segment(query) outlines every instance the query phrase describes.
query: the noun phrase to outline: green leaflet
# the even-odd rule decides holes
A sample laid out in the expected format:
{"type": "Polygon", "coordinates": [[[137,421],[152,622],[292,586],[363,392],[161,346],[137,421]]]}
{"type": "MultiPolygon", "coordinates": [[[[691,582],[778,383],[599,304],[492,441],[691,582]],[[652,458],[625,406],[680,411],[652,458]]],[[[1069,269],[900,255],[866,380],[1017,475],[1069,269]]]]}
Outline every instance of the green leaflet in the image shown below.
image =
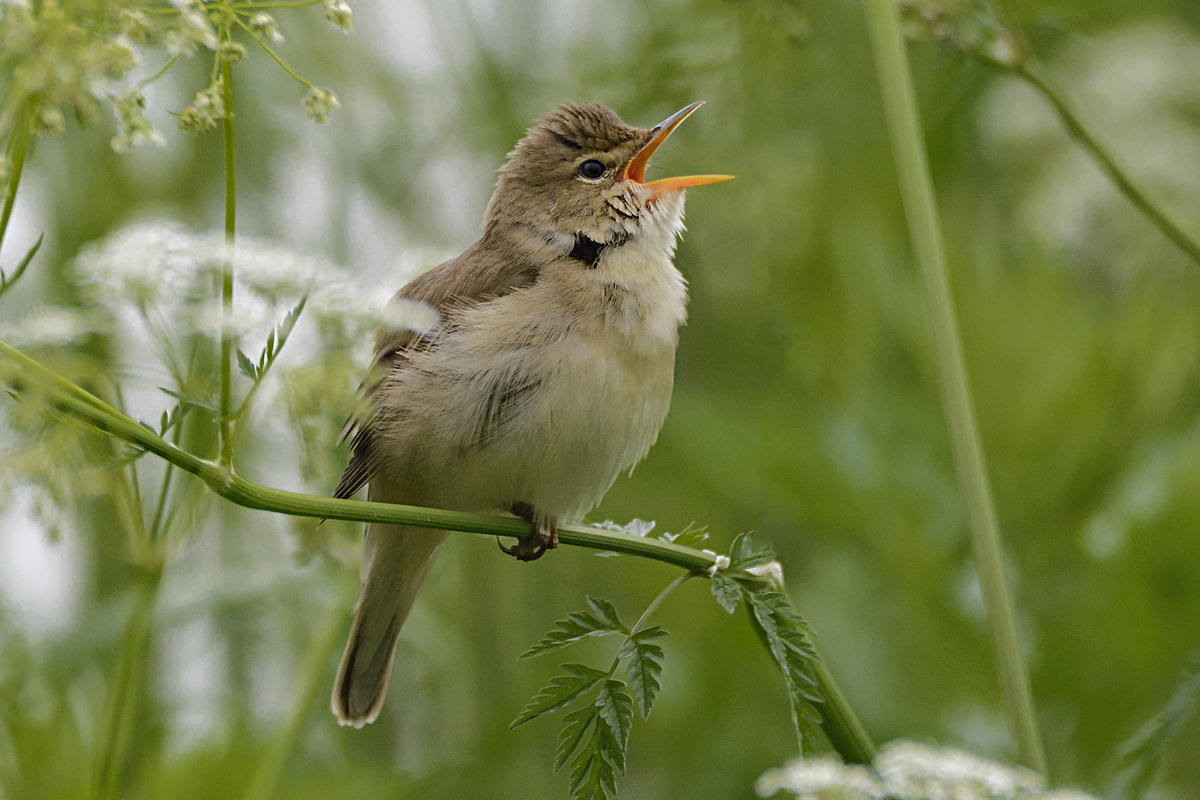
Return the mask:
{"type": "Polygon", "coordinates": [[[660,677],[662,672],[663,648],[652,640],[666,636],[667,632],[660,627],[655,626],[638,632],[628,639],[618,652],[618,657],[628,678],[634,700],[643,719],[648,717],[654,702],[661,688],[660,677]]]}
{"type": "Polygon", "coordinates": [[[566,674],[561,674],[552,678],[524,708],[509,727],[512,729],[545,713],[551,713],[566,705],[607,677],[607,673],[577,663],[561,665],[566,674]]]}
{"type": "Polygon", "coordinates": [[[519,657],[523,659],[546,653],[587,638],[615,633],[629,634],[628,630],[620,620],[612,604],[606,600],[589,597],[587,599],[590,611],[573,612],[566,618],[555,623],[556,627],[519,657]]]}

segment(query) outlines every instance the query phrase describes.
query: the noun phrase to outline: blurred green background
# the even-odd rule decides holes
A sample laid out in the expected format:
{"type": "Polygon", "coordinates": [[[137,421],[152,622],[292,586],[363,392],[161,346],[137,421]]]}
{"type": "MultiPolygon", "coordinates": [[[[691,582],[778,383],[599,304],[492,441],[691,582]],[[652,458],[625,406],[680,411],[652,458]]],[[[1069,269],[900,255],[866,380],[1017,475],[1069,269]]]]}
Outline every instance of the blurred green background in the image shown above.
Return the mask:
{"type": "MultiPolygon", "coordinates": [[[[659,175],[727,171],[736,182],[693,191],[677,262],[691,284],[690,322],[682,332],[672,413],[650,457],[611,491],[592,519],[655,519],[661,530],[706,524],[719,551],[744,530],[773,543],[831,668],[877,742],[904,736],[1012,759],[941,410],[930,336],[912,263],[862,10],[857,2],[662,2],[359,2],[349,39],[311,13],[279,16],[289,62],[342,99],[328,127],[304,121],[300,87],[254,50],[236,72],[240,230],[329,257],[363,285],[400,288],[419,253],[457,253],[473,240],[499,164],[533,118],[565,100],[604,101],[634,124],[650,125],[693,99],[709,101],[654,159],[659,175]]],[[[911,52],[944,222],[961,327],[1054,782],[1113,793],[1116,748],[1169,697],[1200,639],[1200,270],[1139,216],[1071,143],[1037,96],[1015,82],[922,39],[911,52]]],[[[608,646],[544,663],[516,656],[589,593],[609,598],[630,619],[674,576],[666,566],[565,548],[530,566],[502,557],[488,538],[451,537],[402,636],[389,700],[378,723],[360,732],[337,727],[326,702],[357,587],[357,526],[287,520],[200,500],[194,528],[177,536],[164,574],[120,797],[241,797],[269,758],[284,759],[275,798],[566,796],[566,776],[551,774],[557,720],[506,726],[561,660],[608,661],[608,646]]],[[[56,504],[26,471],[0,467],[0,797],[73,798],[88,793],[138,571],[110,502],[61,490],[56,504]]],[[[1100,136],[1189,230],[1200,233],[1200,6],[1190,0],[1066,0],[1009,4],[1054,79],[1100,136]]],[[[757,775],[795,755],[783,684],[743,618],[724,615],[698,580],[670,598],[656,620],[670,630],[663,694],[649,722],[635,724],[621,797],[747,798],[757,775]]],[[[168,114],[204,85],[206,65],[196,58],[147,92],[152,117],[169,135],[168,149],[113,154],[107,124],[39,143],[22,191],[5,265],[43,230],[47,243],[25,283],[0,305],[5,322],[42,303],[79,304],[68,261],[82,245],[140,219],[174,219],[196,230],[218,229],[222,220],[219,134],[183,136],[168,114]]],[[[242,474],[270,485],[327,494],[336,480],[338,409],[350,407],[353,379],[338,376],[324,423],[305,428],[302,448],[281,412],[287,392],[266,392],[236,461],[242,474]]],[[[1200,725],[1180,733],[1155,797],[1194,798],[1200,782],[1200,725]]],[[[145,399],[161,381],[146,359],[101,336],[86,346],[145,399]]],[[[4,447],[21,449],[22,426],[0,427],[4,447]]],[[[307,353],[291,351],[288,369],[303,375],[307,353]]]]}

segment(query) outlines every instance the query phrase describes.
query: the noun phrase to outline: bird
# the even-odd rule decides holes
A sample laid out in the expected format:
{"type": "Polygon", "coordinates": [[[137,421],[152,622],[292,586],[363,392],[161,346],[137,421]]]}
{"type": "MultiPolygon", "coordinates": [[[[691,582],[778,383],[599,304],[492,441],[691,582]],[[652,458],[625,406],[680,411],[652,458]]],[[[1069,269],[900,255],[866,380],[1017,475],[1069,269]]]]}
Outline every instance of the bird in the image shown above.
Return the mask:
{"type": "MultiPolygon", "coordinates": [[[[394,305],[421,304],[436,311],[437,323],[420,330],[387,330],[380,334],[359,404],[342,435],[350,441],[350,458],[333,496],[347,499],[368,485],[368,500],[476,512],[509,512],[530,523],[530,535],[500,549],[522,561],[533,561],[558,545],[558,521],[577,519],[597,505],[619,474],[630,469],[647,454],[665,421],[672,392],[678,330],[686,318],[687,284],[672,261],[683,226],[685,188],[729,180],[729,175],[701,175],[645,180],[650,155],[703,103],[695,101],[648,129],[629,125],[603,103],[566,103],[535,121],[508,156],[486,209],[479,239],[458,256],[418,276],[395,294],[394,305]]],[[[340,724],[360,728],[374,721],[383,705],[400,629],[447,533],[418,527],[370,523],[366,528],[361,569],[361,592],[332,693],[332,709],[340,724]]]]}

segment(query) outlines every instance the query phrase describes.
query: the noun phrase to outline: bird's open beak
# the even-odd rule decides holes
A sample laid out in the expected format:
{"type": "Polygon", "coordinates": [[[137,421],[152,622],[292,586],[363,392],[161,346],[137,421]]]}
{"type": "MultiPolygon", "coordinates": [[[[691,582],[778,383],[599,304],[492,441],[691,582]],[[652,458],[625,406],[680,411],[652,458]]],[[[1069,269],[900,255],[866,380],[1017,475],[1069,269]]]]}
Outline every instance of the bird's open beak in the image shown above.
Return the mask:
{"type": "Polygon", "coordinates": [[[635,153],[622,172],[621,179],[643,183],[652,189],[651,201],[667,193],[701,185],[731,180],[733,175],[696,175],[659,179],[648,182],[644,180],[646,166],[651,156],[658,148],[683,121],[702,105],[703,100],[688,105],[670,116],[653,128],[650,140],[635,153]]]}

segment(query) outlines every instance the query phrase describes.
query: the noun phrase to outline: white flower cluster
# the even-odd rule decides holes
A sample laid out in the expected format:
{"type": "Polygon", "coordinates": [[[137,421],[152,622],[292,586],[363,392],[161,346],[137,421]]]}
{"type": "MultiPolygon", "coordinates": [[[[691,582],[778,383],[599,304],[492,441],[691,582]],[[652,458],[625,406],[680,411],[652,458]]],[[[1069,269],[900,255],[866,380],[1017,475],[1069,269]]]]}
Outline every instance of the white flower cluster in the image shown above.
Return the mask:
{"type": "Polygon", "coordinates": [[[1042,778],[1028,769],[1004,765],[953,748],[935,748],[907,741],[896,741],[881,750],[872,769],[858,765],[847,765],[831,758],[797,759],[780,768],[769,770],[760,777],[755,788],[760,797],[772,797],[780,793],[787,793],[803,800],[1097,800],[1091,796],[1075,790],[1045,790],[1042,778]]]}
{"type": "Polygon", "coordinates": [[[118,314],[133,308],[143,313],[152,307],[173,324],[201,331],[218,331],[222,316],[215,278],[224,263],[231,263],[236,283],[232,331],[236,336],[273,324],[302,297],[308,296],[305,313],[319,322],[350,326],[367,338],[378,327],[408,329],[425,332],[437,326],[440,315],[430,306],[412,301],[388,303],[393,290],[381,287],[366,291],[346,279],[342,271],[326,259],[272,241],[243,237],[229,245],[221,232],[195,233],[169,221],[134,224],[84,248],[75,259],[74,272],[92,300],[118,314]]]}

